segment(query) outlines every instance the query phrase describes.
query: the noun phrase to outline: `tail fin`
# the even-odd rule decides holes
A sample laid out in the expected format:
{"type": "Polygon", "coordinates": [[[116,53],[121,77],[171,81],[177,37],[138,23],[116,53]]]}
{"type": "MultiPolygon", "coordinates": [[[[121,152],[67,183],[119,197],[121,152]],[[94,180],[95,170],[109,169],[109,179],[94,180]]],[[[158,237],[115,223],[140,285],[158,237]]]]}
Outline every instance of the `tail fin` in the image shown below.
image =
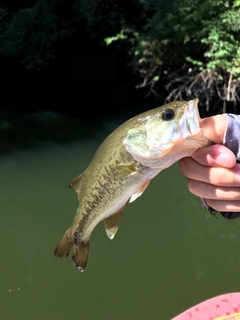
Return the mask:
{"type": "Polygon", "coordinates": [[[73,239],[69,234],[68,230],[67,230],[64,235],[63,237],[57,246],[54,252],[54,256],[58,257],[62,257],[67,258],[73,246],[74,239],[73,241],[73,239]]]}
{"type": "Polygon", "coordinates": [[[73,249],[73,255],[72,257],[74,265],[76,266],[79,271],[83,272],[87,264],[89,249],[89,241],[85,242],[87,243],[80,242],[79,244],[74,244],[73,249]]]}

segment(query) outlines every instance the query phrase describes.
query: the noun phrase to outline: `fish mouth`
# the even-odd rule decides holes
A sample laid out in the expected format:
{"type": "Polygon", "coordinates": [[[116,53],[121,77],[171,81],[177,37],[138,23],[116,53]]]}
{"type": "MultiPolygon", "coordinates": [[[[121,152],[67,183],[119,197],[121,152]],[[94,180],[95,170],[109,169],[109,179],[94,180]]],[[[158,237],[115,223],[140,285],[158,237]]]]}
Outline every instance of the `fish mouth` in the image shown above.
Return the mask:
{"type": "Polygon", "coordinates": [[[187,102],[184,112],[185,123],[187,127],[188,130],[186,131],[192,135],[196,135],[201,130],[200,125],[200,116],[198,106],[199,99],[197,98],[194,99],[187,102]]]}
{"type": "Polygon", "coordinates": [[[198,105],[199,100],[200,99],[196,98],[187,102],[185,109],[184,111],[185,127],[186,128],[182,128],[184,133],[188,132],[187,136],[188,134],[194,141],[194,139],[203,142],[203,146],[206,145],[210,145],[213,143],[205,137],[201,129],[200,124],[201,117],[200,117],[198,105]]]}

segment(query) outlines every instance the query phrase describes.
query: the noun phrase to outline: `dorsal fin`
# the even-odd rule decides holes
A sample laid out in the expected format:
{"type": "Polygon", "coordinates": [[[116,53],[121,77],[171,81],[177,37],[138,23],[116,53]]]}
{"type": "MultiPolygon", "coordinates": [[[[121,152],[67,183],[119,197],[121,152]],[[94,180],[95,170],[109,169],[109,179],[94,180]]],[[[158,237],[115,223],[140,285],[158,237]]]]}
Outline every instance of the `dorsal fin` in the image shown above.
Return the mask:
{"type": "Polygon", "coordinates": [[[71,189],[73,189],[78,195],[80,188],[80,184],[83,173],[81,173],[81,174],[72,180],[68,185],[71,189]]]}

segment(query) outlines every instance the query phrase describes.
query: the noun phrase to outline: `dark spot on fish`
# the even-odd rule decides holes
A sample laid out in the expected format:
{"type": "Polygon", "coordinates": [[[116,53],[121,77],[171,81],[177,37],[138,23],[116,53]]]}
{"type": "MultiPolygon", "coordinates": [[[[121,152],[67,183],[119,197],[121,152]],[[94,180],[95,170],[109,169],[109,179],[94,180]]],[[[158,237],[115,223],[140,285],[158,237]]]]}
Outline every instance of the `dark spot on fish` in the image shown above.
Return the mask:
{"type": "Polygon", "coordinates": [[[162,114],[162,119],[166,121],[170,121],[171,120],[175,117],[175,113],[174,110],[169,108],[169,109],[164,110],[162,114]]]}

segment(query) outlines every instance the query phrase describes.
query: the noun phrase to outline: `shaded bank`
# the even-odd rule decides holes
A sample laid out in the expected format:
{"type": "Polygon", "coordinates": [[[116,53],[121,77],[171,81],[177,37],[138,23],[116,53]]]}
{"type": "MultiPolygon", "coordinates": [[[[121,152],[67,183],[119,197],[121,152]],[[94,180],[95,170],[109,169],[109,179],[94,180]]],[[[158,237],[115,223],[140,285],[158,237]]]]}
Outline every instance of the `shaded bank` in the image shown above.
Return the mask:
{"type": "Polygon", "coordinates": [[[112,47],[103,47],[88,38],[83,42],[78,39],[73,39],[60,42],[56,48],[56,59],[43,69],[36,71],[29,71],[16,59],[0,59],[0,94],[1,104],[0,108],[27,112],[31,112],[40,109],[49,110],[75,116],[82,118],[97,118],[106,114],[112,114],[124,110],[130,109],[140,103],[150,104],[154,103],[157,105],[162,99],[156,100],[153,96],[146,98],[148,89],[136,89],[137,77],[126,64],[125,55],[112,47]]]}

